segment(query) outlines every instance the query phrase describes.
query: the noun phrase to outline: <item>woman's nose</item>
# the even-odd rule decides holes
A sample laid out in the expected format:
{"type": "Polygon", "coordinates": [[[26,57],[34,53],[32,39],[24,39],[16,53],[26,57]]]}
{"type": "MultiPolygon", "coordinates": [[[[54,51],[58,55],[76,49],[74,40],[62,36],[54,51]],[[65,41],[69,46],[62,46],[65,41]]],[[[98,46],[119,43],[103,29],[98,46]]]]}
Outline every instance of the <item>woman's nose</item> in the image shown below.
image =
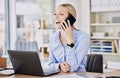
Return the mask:
{"type": "Polygon", "coordinates": [[[55,18],[59,18],[59,15],[56,14],[55,18]]]}

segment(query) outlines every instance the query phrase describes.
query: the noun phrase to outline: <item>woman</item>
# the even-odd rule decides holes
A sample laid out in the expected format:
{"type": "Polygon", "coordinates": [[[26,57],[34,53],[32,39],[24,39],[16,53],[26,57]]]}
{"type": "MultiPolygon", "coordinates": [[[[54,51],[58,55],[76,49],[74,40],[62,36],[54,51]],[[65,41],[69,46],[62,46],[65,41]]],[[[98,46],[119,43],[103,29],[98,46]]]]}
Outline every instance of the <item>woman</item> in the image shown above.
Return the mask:
{"type": "Polygon", "coordinates": [[[64,21],[68,16],[70,14],[76,18],[76,11],[74,7],[72,5],[68,4],[61,4],[56,10],[55,17],[55,21],[56,27],[58,30],[57,32],[53,34],[50,40],[50,49],[49,62],[50,60],[49,64],[50,68],[53,68],[58,69],[63,72],[73,72],[78,71],[82,72],[86,71],[86,64],[87,54],[89,47],[90,42],[89,35],[83,32],[76,30],[72,24],[72,27],[69,20],[67,20],[67,22],[64,21]]]}

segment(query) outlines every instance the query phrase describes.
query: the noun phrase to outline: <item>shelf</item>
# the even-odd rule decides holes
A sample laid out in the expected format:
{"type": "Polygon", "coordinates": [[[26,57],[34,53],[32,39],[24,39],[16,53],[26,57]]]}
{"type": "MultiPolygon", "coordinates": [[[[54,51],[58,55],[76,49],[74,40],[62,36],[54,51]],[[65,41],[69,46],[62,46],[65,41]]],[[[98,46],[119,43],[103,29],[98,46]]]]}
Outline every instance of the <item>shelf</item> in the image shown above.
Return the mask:
{"type": "MultiPolygon", "coordinates": [[[[91,34],[90,39],[91,42],[90,47],[90,53],[95,54],[101,54],[106,56],[107,55],[120,55],[120,39],[119,35],[120,29],[120,20],[119,22],[120,16],[120,9],[116,4],[116,2],[117,0],[113,2],[106,2],[106,0],[103,0],[101,3],[101,0],[89,0],[91,1],[90,3],[90,7],[89,11],[90,9],[89,15],[90,15],[89,19],[90,23],[89,22],[90,30],[90,36],[91,34]]],[[[120,3],[118,0],[117,4],[119,4],[120,3]]]]}
{"type": "Polygon", "coordinates": [[[98,54],[109,55],[120,55],[120,54],[116,53],[117,52],[113,53],[114,52],[110,53],[100,52],[90,52],[93,54],[98,54]]]}
{"type": "Polygon", "coordinates": [[[17,28],[17,32],[31,32],[31,28],[17,28]]]}
{"type": "Polygon", "coordinates": [[[112,39],[116,40],[120,40],[120,37],[90,37],[90,39],[101,39],[112,40],[110,39],[114,40],[112,39]]]}
{"type": "Polygon", "coordinates": [[[92,24],[90,25],[92,26],[120,26],[120,23],[94,23],[92,24]]]}
{"type": "Polygon", "coordinates": [[[27,32],[30,31],[28,32],[33,31],[55,31],[57,29],[44,29],[32,28],[17,28],[17,31],[20,32],[27,32]]]}
{"type": "Polygon", "coordinates": [[[101,13],[112,12],[120,12],[120,10],[100,10],[98,11],[89,11],[92,13],[101,13]]]}
{"type": "Polygon", "coordinates": [[[98,48],[102,46],[91,46],[92,48],[97,47],[98,47],[98,48]]]}
{"type": "Polygon", "coordinates": [[[112,48],[112,46],[101,46],[101,48],[112,48]]]}
{"type": "Polygon", "coordinates": [[[39,46],[41,47],[49,47],[49,43],[44,43],[39,46]]]}
{"type": "Polygon", "coordinates": [[[43,43],[43,47],[49,47],[49,43],[43,43]]]}

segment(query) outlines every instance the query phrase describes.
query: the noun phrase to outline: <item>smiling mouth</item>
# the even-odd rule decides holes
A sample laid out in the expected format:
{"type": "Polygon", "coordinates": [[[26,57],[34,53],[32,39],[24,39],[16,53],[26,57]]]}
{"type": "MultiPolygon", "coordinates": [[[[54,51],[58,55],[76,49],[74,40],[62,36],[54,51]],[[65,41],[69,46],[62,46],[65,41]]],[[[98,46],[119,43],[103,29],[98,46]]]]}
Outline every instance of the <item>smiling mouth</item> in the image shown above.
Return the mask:
{"type": "Polygon", "coordinates": [[[56,22],[56,24],[60,24],[62,22],[56,22]]]}

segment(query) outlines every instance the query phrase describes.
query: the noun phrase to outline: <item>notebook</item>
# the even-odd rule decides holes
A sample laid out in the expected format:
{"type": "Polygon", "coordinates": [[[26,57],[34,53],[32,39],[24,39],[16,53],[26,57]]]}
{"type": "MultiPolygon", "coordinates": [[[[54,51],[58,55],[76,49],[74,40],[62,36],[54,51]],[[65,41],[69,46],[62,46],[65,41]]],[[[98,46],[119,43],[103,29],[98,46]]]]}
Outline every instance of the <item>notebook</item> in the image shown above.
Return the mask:
{"type": "Polygon", "coordinates": [[[13,68],[15,72],[15,73],[20,74],[30,75],[37,76],[47,76],[59,73],[59,70],[53,69],[48,69],[46,70],[42,68],[44,67],[42,67],[40,59],[38,55],[38,52],[33,52],[35,51],[31,52],[33,51],[22,51],[8,50],[8,52],[11,62],[13,66],[13,68]]]}

